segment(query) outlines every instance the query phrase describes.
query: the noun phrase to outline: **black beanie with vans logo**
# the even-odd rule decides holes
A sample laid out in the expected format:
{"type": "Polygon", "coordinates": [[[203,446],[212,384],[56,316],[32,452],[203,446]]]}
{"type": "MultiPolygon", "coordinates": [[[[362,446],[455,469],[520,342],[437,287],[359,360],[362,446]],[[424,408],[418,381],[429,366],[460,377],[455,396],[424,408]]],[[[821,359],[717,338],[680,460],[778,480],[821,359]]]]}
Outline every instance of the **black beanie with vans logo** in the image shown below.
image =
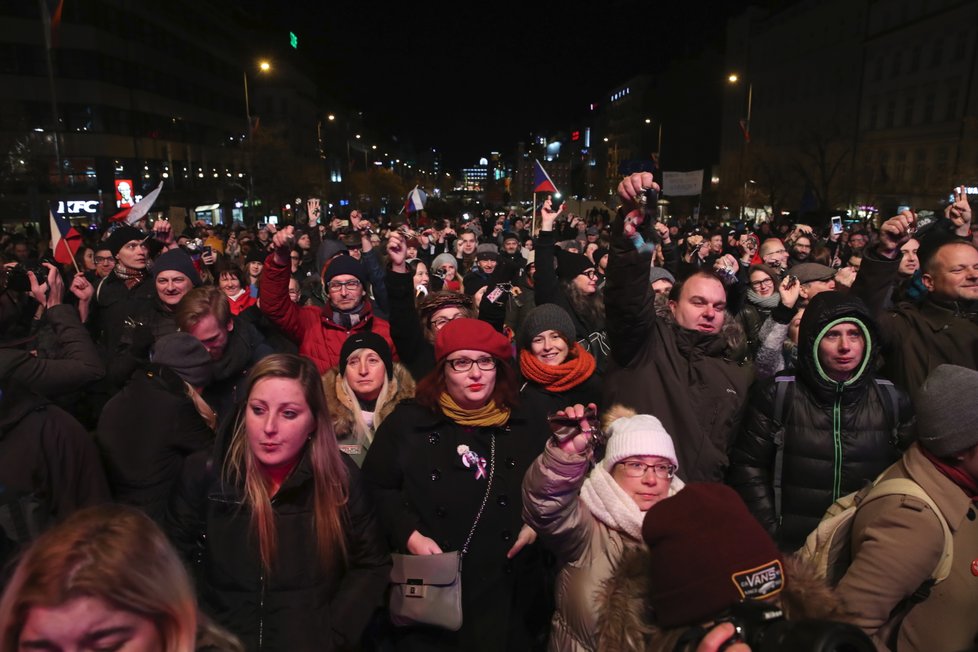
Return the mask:
{"type": "Polygon", "coordinates": [[[655,623],[664,628],[696,625],[710,620],[743,599],[766,600],[780,593],[786,581],[782,556],[774,542],[749,511],[739,495],[730,487],[717,483],[693,483],[687,485],[674,496],[662,500],[647,511],[642,528],[642,536],[649,548],[652,585],[648,598],[655,613],[655,623]]]}

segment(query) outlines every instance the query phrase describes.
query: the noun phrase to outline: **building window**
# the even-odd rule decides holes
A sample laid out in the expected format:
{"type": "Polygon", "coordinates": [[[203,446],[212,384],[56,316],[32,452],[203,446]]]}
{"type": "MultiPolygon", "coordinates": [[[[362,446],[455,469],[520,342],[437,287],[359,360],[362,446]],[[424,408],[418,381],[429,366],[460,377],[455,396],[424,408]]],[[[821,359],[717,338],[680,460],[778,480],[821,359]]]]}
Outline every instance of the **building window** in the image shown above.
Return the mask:
{"type": "Polygon", "coordinates": [[[930,68],[936,68],[941,64],[943,57],[943,42],[940,38],[933,40],[933,45],[932,54],[930,62],[930,68]]]}
{"type": "Polygon", "coordinates": [[[956,119],[957,115],[959,95],[959,89],[955,86],[951,86],[948,90],[945,117],[945,121],[951,121],[956,119]]]}
{"type": "Polygon", "coordinates": [[[894,54],[892,60],[891,59],[890,77],[895,77],[899,76],[901,70],[902,64],[902,50],[897,50],[894,54]]]}
{"type": "Polygon", "coordinates": [[[907,97],[905,101],[903,121],[903,126],[911,126],[913,123],[913,115],[916,99],[913,94],[914,90],[911,90],[911,94],[907,97]]]}
{"type": "Polygon", "coordinates": [[[928,125],[934,121],[935,99],[934,95],[935,95],[934,91],[931,89],[924,92],[924,103],[923,122],[928,125]]]}
{"type": "Polygon", "coordinates": [[[883,57],[881,56],[876,58],[874,62],[873,73],[873,81],[876,82],[880,81],[882,79],[883,65],[883,57]]]}
{"type": "Polygon", "coordinates": [[[878,128],[879,110],[879,106],[878,101],[873,100],[870,105],[868,124],[867,126],[869,130],[873,130],[878,128]]]}
{"type": "Polygon", "coordinates": [[[919,69],[922,50],[922,45],[919,43],[912,48],[910,62],[909,73],[916,73],[919,69]]]}
{"type": "Polygon", "coordinates": [[[902,181],[906,179],[906,152],[901,150],[896,153],[895,158],[894,180],[898,181],[902,181]]]}
{"type": "Polygon", "coordinates": [[[967,31],[962,31],[957,34],[954,49],[954,59],[959,62],[965,58],[967,49],[967,31]]]}
{"type": "Polygon", "coordinates": [[[884,128],[893,128],[895,123],[896,100],[892,98],[887,101],[886,107],[884,128]]]}

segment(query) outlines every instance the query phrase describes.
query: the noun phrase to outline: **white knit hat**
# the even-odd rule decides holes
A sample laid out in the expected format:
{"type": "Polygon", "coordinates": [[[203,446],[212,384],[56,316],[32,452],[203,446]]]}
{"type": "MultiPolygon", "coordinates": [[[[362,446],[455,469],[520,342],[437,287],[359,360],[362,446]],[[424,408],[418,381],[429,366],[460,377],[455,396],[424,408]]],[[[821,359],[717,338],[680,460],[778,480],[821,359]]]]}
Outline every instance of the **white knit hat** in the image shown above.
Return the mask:
{"type": "Polygon", "coordinates": [[[632,456],[657,456],[667,459],[678,468],[678,462],[673,442],[671,437],[657,418],[650,415],[634,415],[615,419],[607,429],[609,437],[602,462],[605,470],[610,471],[617,462],[632,456]]]}

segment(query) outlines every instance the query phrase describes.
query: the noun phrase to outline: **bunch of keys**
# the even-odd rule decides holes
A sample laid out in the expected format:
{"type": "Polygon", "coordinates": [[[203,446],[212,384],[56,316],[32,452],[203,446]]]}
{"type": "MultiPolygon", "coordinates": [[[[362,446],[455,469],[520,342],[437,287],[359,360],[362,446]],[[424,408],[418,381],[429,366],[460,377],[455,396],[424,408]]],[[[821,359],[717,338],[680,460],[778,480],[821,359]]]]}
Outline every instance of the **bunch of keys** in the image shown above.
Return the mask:
{"type": "MultiPolygon", "coordinates": [[[[580,418],[572,417],[556,413],[547,416],[552,435],[556,443],[560,444],[582,432],[580,418]]],[[[590,448],[603,447],[606,442],[606,437],[601,429],[599,420],[596,411],[589,407],[585,412],[584,416],[590,429],[590,437],[587,442],[590,448]]]]}

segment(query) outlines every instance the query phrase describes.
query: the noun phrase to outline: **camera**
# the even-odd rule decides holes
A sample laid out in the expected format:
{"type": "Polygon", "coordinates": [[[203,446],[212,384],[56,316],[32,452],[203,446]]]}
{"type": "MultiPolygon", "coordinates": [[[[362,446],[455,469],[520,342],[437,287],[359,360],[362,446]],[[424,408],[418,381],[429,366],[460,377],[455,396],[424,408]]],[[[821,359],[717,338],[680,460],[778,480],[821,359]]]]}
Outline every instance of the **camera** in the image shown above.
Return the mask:
{"type": "MultiPolygon", "coordinates": [[[[720,650],[735,642],[744,642],[755,652],[874,652],[876,648],[867,635],[860,629],[851,624],[833,621],[815,620],[804,620],[790,621],[785,619],[783,610],[776,605],[747,600],[733,606],[716,619],[715,623],[729,622],[734,625],[736,633],[720,650]]],[[[695,644],[688,647],[695,650],[695,644]]]]}

